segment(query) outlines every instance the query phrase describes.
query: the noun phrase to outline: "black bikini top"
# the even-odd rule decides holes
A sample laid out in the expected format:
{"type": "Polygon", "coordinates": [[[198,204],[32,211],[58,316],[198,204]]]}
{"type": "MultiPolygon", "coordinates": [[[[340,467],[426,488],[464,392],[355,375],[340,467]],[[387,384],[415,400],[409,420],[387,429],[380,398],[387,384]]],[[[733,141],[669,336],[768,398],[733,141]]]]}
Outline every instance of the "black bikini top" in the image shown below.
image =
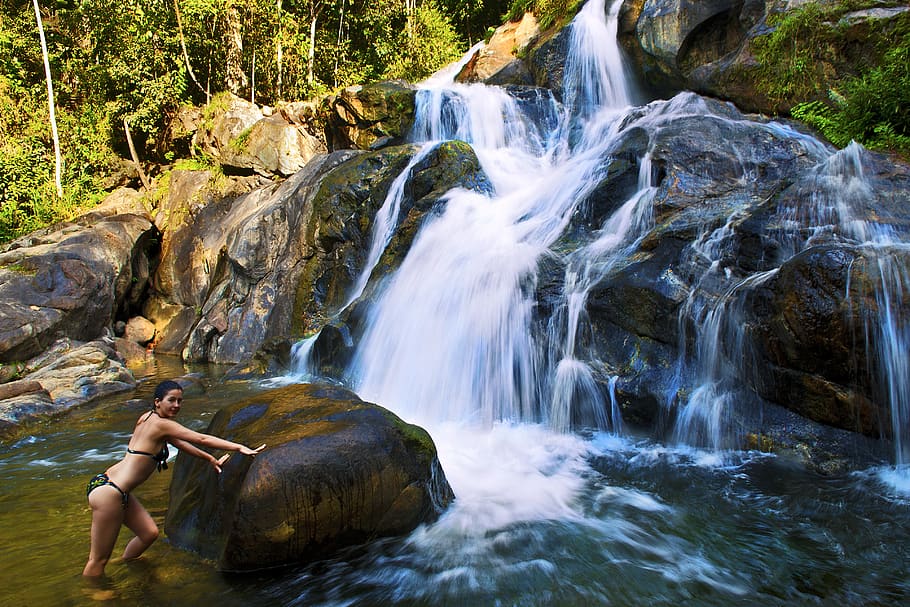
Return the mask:
{"type": "MultiPolygon", "coordinates": [[[[169,455],[169,451],[166,443],[157,454],[127,448],[127,453],[142,455],[152,458],[156,463],[158,472],[168,469],[167,462],[169,455]]],[[[153,413],[158,414],[153,409],[145,419],[147,420],[153,413]]]]}
{"type": "Polygon", "coordinates": [[[157,470],[160,472],[169,468],[166,462],[169,455],[169,451],[166,444],[157,454],[142,451],[134,450],[127,448],[127,453],[147,456],[153,459],[157,464],[157,470]]]}

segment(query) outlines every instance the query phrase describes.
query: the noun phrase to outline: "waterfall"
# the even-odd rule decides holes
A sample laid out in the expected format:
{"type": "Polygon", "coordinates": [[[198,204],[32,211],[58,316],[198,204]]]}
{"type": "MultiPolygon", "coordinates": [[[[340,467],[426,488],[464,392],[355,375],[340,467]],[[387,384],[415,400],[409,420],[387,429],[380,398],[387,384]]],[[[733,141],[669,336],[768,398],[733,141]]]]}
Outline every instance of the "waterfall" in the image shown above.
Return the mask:
{"type": "MultiPolygon", "coordinates": [[[[533,111],[544,119],[529,120],[527,107],[499,87],[428,82],[419,93],[412,141],[460,139],[471,144],[493,185],[494,195],[456,189],[444,196],[444,212],[428,221],[417,235],[409,253],[370,310],[367,325],[349,369],[351,383],[363,398],[390,404],[413,419],[492,422],[549,420],[556,429],[567,430],[577,416],[584,425],[609,428],[604,396],[572,344],[586,291],[609,266],[610,253],[620,249],[649,207],[646,193],[634,196],[604,226],[595,242],[566,261],[569,290],[563,296],[567,322],[563,352],[557,361],[547,360],[547,348],[535,330],[537,265],[564,231],[572,214],[603,177],[603,157],[613,143],[623,109],[629,102],[614,34],[608,38],[603,1],[594,0],[574,20],[565,79],[569,102],[578,112],[564,113],[558,126],[553,102],[534,103],[533,111]],[[562,138],[569,120],[582,122],[584,135],[569,154],[562,138]]],[[[611,12],[614,25],[620,2],[611,12]]]]}
{"type": "MultiPolygon", "coordinates": [[[[814,246],[834,242],[852,243],[864,250],[867,262],[876,264],[870,275],[878,277],[871,295],[876,310],[866,310],[861,332],[865,333],[868,373],[879,387],[880,398],[889,405],[896,464],[900,467],[910,463],[910,363],[906,355],[910,342],[910,323],[905,306],[895,304],[905,301],[905,291],[910,282],[910,271],[895,252],[909,248],[896,237],[894,228],[881,220],[869,220],[862,214],[872,196],[872,187],[864,176],[862,162],[863,148],[855,143],[836,153],[821,149],[816,142],[786,131],[785,135],[801,142],[819,161],[806,187],[808,196],[801,196],[777,209],[782,262],[814,246]]],[[[689,247],[691,255],[701,258],[705,269],[680,312],[680,327],[686,327],[685,319],[692,320],[694,349],[686,348],[689,337],[684,329],[680,334],[676,378],[668,393],[668,404],[679,405],[674,434],[676,441],[719,449],[742,442],[732,433],[735,405],[747,401],[742,387],[753,359],[742,329],[742,295],[774,276],[776,269],[736,278],[720,264],[737,223],[745,219],[733,211],[726,224],[697,238],[689,247]],[[702,286],[712,282],[733,282],[718,298],[712,298],[702,286]],[[693,386],[685,402],[675,403],[678,389],[687,384],[693,386]]],[[[771,123],[765,127],[779,133],[781,126],[771,123]]],[[[849,277],[845,297],[851,298],[849,277]]]]}
{"type": "Polygon", "coordinates": [[[383,204],[375,216],[372,227],[370,248],[366,260],[352,291],[345,304],[341,308],[341,312],[349,306],[361,296],[376,265],[398,226],[401,203],[404,195],[405,186],[411,174],[412,169],[432,151],[435,145],[431,142],[425,144],[417,153],[413,155],[405,169],[394,180],[383,204]]]}
{"type": "MultiPolygon", "coordinates": [[[[423,146],[394,183],[374,223],[369,255],[345,306],[360,298],[397,224],[398,206],[414,166],[441,141],[460,140],[470,144],[491,187],[482,192],[457,187],[444,195],[424,220],[399,268],[375,286],[358,335],[350,336],[353,352],[342,379],[365,399],[384,404],[417,424],[539,422],[560,433],[586,427],[619,433],[626,427],[618,402],[624,389],[623,361],[608,360],[593,341],[588,299],[640,252],[643,239],[655,235],[654,202],[662,166],[652,166],[652,153],[665,163],[676,161],[661,146],[660,131],[692,117],[718,125],[720,156],[727,159],[729,186],[735,194],[703,224],[693,223],[694,238],[667,270],[669,289],[682,292],[675,325],[679,327],[653,394],[672,412],[670,434],[679,443],[719,450],[742,444],[737,417],[759,401],[748,381],[755,361],[744,327],[748,318],[743,302],[777,276],[780,265],[814,245],[847,242],[868,252],[862,259],[876,264],[875,309],[859,332],[866,335],[869,369],[890,408],[897,464],[910,461],[910,372],[905,353],[910,345],[910,324],[903,303],[909,272],[890,251],[906,248],[891,227],[862,214],[872,190],[862,171],[863,148],[855,145],[838,152],[785,124],[756,122],[690,92],[635,108],[615,33],[621,1],[589,0],[570,26],[561,104],[548,91],[454,83],[449,69],[419,85],[410,142],[423,146]],[[723,138],[724,129],[748,123],[750,136],[776,142],[782,158],[801,163],[801,192],[767,211],[776,257],[761,269],[738,267],[732,247],[766,196],[757,185],[769,160],[750,154],[750,142],[723,138]],[[595,224],[576,229],[599,185],[610,179],[611,162],[620,157],[638,170],[638,184],[610,199],[610,212],[595,224]],[[687,277],[672,276],[676,267],[685,267],[687,277]]],[[[711,146],[695,147],[702,157],[682,159],[711,165],[711,146]]],[[[706,169],[692,179],[710,182],[716,177],[706,169]]],[[[313,338],[299,346],[300,354],[312,350],[313,338]]]]}
{"type": "MultiPolygon", "coordinates": [[[[654,189],[651,185],[651,164],[649,156],[645,156],[639,168],[638,191],[608,219],[593,242],[576,250],[568,256],[561,313],[554,316],[558,324],[550,329],[550,343],[556,345],[562,343],[553,355],[557,360],[551,398],[551,425],[558,430],[568,430],[576,425],[591,426],[603,429],[618,429],[622,427],[622,420],[617,407],[610,406],[611,420],[606,419],[607,409],[593,376],[592,367],[578,355],[576,342],[579,328],[583,321],[588,294],[591,288],[608,273],[617,261],[626,257],[626,250],[652,226],[650,214],[654,189]],[[565,317],[565,337],[560,341],[561,319],[565,317]],[[573,420],[573,416],[579,417],[578,424],[573,420]]],[[[610,379],[611,391],[615,389],[615,380],[610,379]]],[[[615,393],[610,399],[615,405],[615,393]]]]}
{"type": "MultiPolygon", "coordinates": [[[[865,252],[867,262],[876,265],[868,274],[880,278],[873,286],[872,298],[875,302],[875,313],[866,312],[863,329],[867,343],[869,373],[880,387],[880,398],[889,405],[891,413],[891,433],[894,444],[895,462],[899,468],[910,465],[910,358],[906,355],[910,348],[910,317],[906,306],[907,290],[910,285],[910,272],[899,253],[906,253],[910,246],[896,235],[894,227],[874,214],[869,218],[863,208],[872,197],[872,187],[865,175],[863,164],[863,148],[854,142],[845,148],[829,156],[816,170],[810,204],[801,209],[785,208],[779,212],[797,225],[814,226],[802,247],[839,238],[855,243],[865,252]]],[[[852,297],[849,281],[846,296],[852,297]]]]}

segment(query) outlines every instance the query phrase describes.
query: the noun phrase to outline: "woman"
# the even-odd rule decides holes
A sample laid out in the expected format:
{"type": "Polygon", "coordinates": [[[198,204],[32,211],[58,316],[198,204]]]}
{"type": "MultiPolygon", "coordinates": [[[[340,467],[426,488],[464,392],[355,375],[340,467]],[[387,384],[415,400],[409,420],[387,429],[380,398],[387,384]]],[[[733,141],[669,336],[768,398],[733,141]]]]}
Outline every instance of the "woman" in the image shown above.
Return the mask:
{"type": "Polygon", "coordinates": [[[207,460],[218,474],[229,453],[218,459],[193,445],[238,452],[244,455],[256,456],[266,445],[253,449],[247,446],[190,430],[174,420],[182,405],[183,389],[178,383],[168,380],[158,385],[155,390],[153,409],[139,417],[123,459],[92,479],[87,487],[87,497],[92,510],[91,543],[90,555],[82,575],[93,577],[102,575],[113,550],[121,525],[125,525],[136,534],[128,543],[123,554],[123,560],[136,559],[158,538],[159,531],[152,517],[131,492],[149,477],[156,468],[160,471],[167,467],[168,441],[182,452],[207,460]]]}

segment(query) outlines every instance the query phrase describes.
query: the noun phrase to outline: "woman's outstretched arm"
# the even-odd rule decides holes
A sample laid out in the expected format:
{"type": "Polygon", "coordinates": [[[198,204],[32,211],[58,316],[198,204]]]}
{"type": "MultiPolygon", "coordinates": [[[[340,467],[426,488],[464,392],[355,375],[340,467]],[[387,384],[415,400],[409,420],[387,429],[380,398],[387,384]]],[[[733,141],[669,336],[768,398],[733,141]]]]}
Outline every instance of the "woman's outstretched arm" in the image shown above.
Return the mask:
{"type": "Polygon", "coordinates": [[[172,420],[161,420],[163,427],[166,439],[179,448],[174,442],[174,440],[182,440],[193,444],[216,449],[220,449],[230,451],[236,451],[244,455],[250,456],[254,456],[265,448],[265,444],[254,449],[242,444],[226,440],[215,436],[193,431],[172,420]]]}
{"type": "Polygon", "coordinates": [[[230,453],[226,453],[220,458],[216,458],[209,453],[198,448],[193,444],[181,439],[173,438],[170,441],[172,445],[181,451],[198,458],[208,461],[217,473],[221,473],[223,463],[230,457],[230,453]]]}

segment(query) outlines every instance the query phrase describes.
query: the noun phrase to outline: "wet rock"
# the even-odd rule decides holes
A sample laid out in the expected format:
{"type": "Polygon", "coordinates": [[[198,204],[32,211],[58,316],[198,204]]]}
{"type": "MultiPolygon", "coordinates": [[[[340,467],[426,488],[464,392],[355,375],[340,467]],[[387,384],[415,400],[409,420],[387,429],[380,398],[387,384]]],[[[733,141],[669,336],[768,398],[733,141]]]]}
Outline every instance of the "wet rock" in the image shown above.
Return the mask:
{"type": "Polygon", "coordinates": [[[102,397],[135,389],[137,382],[109,342],[105,340],[96,340],[85,343],[64,338],[53,344],[48,350],[24,364],[20,380],[0,385],[0,438],[11,437],[32,423],[62,414],[75,407],[83,405],[102,397]]]}
{"type": "Polygon", "coordinates": [[[225,465],[222,475],[215,475],[207,463],[180,454],[176,463],[165,529],[172,543],[216,560],[219,570],[246,571],[323,559],[348,546],[359,545],[377,538],[407,534],[419,525],[435,520],[454,497],[437,459],[433,441],[422,428],[405,423],[384,408],[363,401],[347,390],[323,385],[295,385],[266,392],[219,411],[206,431],[253,446],[265,443],[267,448],[253,459],[234,454],[225,465]]]}
{"type": "MultiPolygon", "coordinates": [[[[365,261],[376,211],[382,206],[393,182],[419,148],[411,145],[390,147],[371,152],[344,151],[317,158],[284,183],[259,189],[237,198],[214,201],[195,209],[193,219],[165,232],[161,264],[144,311],[160,330],[156,351],[182,354],[185,359],[226,363],[247,363],[270,341],[304,334],[342,307],[365,261]]],[[[490,186],[471,147],[461,142],[447,142],[434,149],[411,170],[411,180],[403,193],[398,219],[402,227],[394,236],[375,274],[377,280],[399,264],[422,221],[451,187],[460,186],[489,192],[490,186]]]]}

